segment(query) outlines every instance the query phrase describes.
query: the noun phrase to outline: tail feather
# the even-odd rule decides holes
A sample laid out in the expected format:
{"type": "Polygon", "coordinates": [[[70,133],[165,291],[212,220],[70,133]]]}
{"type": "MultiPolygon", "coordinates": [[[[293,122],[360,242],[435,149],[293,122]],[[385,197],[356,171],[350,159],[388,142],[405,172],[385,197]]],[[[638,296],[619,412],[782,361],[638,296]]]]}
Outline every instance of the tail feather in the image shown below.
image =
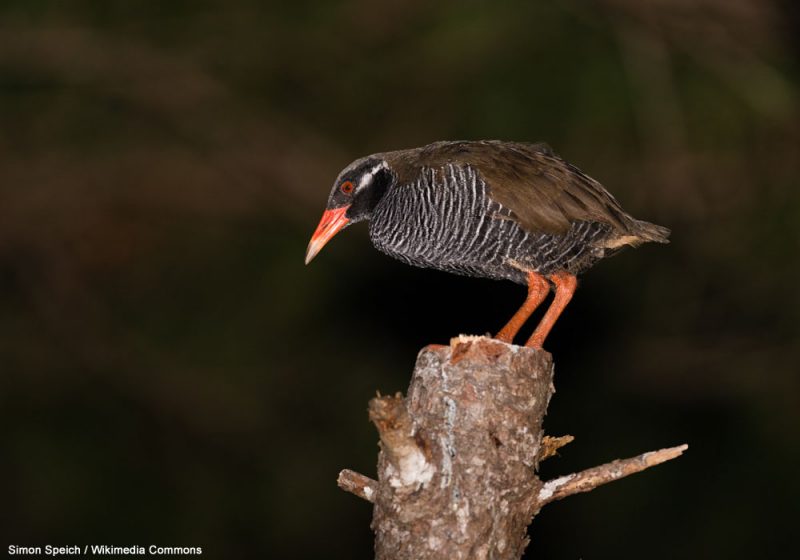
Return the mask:
{"type": "Polygon", "coordinates": [[[634,229],[635,235],[640,238],[642,242],[646,242],[669,243],[669,238],[671,231],[669,228],[644,221],[636,221],[634,229]]]}

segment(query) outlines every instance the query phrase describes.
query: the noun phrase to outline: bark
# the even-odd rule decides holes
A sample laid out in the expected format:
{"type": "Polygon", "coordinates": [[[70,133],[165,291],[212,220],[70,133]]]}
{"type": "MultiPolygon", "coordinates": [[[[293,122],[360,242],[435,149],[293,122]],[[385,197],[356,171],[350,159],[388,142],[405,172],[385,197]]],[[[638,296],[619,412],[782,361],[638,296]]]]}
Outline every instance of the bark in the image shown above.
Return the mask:
{"type": "Polygon", "coordinates": [[[401,395],[377,397],[370,402],[369,414],[381,437],[377,481],[345,469],[339,476],[340,487],[374,503],[375,558],[382,560],[475,559],[520,559],[528,542],[527,527],[543,505],[578,492],[583,492],[678,456],[686,446],[658,451],[604,465],[542,483],[536,473],[540,461],[556,453],[558,448],[572,441],[572,437],[552,438],[543,435],[542,424],[553,389],[553,362],[548,352],[515,346],[484,337],[461,337],[452,340],[450,346],[428,346],[420,352],[406,399],[401,395]]]}

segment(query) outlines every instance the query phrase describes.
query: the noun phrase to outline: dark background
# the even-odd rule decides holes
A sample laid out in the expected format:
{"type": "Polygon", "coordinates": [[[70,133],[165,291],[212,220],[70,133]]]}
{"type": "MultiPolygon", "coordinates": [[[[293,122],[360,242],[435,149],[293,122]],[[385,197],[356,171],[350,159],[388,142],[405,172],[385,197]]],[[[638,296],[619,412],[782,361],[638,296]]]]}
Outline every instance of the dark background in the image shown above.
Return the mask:
{"type": "Polygon", "coordinates": [[[84,544],[202,546],[208,558],[370,558],[370,506],[336,488],[336,474],[346,466],[374,476],[377,437],[365,414],[372,395],[405,390],[418,349],[460,333],[496,332],[525,297],[522,287],[409,268],[372,250],[362,224],[337,237],[307,269],[303,254],[337,172],[357,156],[445,139],[490,138],[543,141],[606,185],[633,215],[673,228],[672,244],[627,251],[590,271],[547,344],[557,362],[556,387],[545,428],[552,434],[574,434],[578,440],[542,467],[545,479],[659,447],[689,442],[688,454],[675,462],[546,508],[533,525],[530,558],[783,558],[791,556],[800,509],[800,357],[798,352],[800,211],[799,32],[797,2],[757,0],[606,0],[590,2],[260,1],[255,0],[142,2],[7,0],[0,5],[0,526],[1,545],[84,544]]]}

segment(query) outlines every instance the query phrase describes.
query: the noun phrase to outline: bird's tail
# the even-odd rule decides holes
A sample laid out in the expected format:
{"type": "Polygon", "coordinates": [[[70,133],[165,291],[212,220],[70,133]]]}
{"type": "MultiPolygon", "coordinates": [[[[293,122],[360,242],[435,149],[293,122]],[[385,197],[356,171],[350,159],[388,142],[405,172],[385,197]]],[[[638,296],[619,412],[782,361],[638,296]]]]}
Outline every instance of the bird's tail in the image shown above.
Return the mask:
{"type": "Polygon", "coordinates": [[[641,242],[646,242],[669,243],[669,238],[671,231],[669,228],[644,221],[637,221],[634,224],[633,230],[636,236],[640,238],[641,242]]]}

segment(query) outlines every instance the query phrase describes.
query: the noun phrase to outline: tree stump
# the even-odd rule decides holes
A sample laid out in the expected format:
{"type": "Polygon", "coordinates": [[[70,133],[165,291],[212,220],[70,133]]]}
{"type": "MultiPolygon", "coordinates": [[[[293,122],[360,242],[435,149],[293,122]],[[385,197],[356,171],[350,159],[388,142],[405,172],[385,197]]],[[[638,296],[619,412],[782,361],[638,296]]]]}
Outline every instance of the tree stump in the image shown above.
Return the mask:
{"type": "Polygon", "coordinates": [[[378,482],[347,469],[339,475],[340,487],[374,503],[375,557],[380,560],[477,559],[518,560],[528,543],[527,528],[543,505],[578,492],[584,492],[680,455],[686,446],[666,449],[611,463],[543,483],[537,476],[538,463],[573,438],[546,438],[542,425],[553,390],[553,358],[545,351],[511,345],[484,337],[461,336],[452,340],[450,346],[429,346],[420,351],[406,399],[401,395],[376,397],[369,404],[369,414],[379,433],[378,482]]]}

